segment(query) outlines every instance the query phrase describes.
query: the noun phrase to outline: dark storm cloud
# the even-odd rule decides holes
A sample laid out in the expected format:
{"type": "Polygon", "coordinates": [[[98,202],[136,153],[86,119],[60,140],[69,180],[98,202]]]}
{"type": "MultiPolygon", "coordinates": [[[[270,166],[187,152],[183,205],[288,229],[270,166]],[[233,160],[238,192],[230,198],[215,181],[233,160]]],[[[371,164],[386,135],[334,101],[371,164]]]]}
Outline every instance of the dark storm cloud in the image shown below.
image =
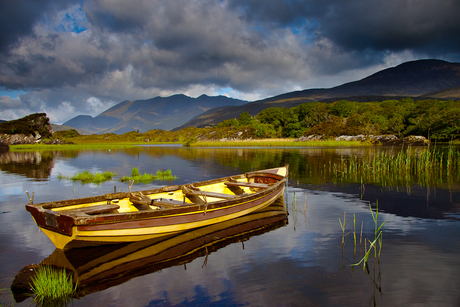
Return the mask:
{"type": "Polygon", "coordinates": [[[460,21],[458,17],[460,12],[460,2],[447,0],[421,0],[415,1],[387,0],[382,2],[370,1],[363,1],[356,5],[347,5],[342,1],[337,3],[321,21],[321,28],[320,33],[326,35],[337,44],[349,50],[363,50],[368,49],[398,51],[406,49],[412,49],[416,51],[430,53],[443,53],[447,52],[458,53],[460,45],[460,21]]]}
{"type": "Polygon", "coordinates": [[[459,1],[437,0],[288,0],[230,0],[226,1],[204,0],[197,1],[185,0],[110,0],[47,1],[41,0],[0,0],[0,41],[0,89],[29,91],[27,95],[10,98],[0,98],[0,110],[13,110],[9,107],[16,101],[24,114],[29,111],[55,110],[56,117],[78,113],[90,114],[116,102],[178,93],[215,94],[223,88],[233,90],[244,99],[264,98],[285,92],[313,87],[329,87],[356,80],[378,70],[399,64],[404,61],[432,57],[453,61],[460,61],[460,34],[459,1]]]}
{"type": "Polygon", "coordinates": [[[47,12],[52,13],[70,4],[73,1],[32,0],[0,0],[0,52],[4,52],[7,51],[9,46],[18,42],[18,40],[22,37],[32,34],[34,25],[43,17],[43,14],[47,12]]]}
{"type": "Polygon", "coordinates": [[[314,32],[316,39],[326,38],[330,40],[337,46],[349,51],[357,51],[361,52],[366,50],[383,51],[399,51],[408,49],[434,56],[445,54],[452,54],[459,58],[460,46],[460,2],[449,0],[387,0],[383,1],[369,0],[353,0],[349,1],[337,0],[297,0],[282,2],[275,0],[264,1],[260,0],[252,1],[236,0],[230,2],[230,7],[237,9],[243,18],[282,26],[299,25],[303,22],[308,29],[314,32]]]}

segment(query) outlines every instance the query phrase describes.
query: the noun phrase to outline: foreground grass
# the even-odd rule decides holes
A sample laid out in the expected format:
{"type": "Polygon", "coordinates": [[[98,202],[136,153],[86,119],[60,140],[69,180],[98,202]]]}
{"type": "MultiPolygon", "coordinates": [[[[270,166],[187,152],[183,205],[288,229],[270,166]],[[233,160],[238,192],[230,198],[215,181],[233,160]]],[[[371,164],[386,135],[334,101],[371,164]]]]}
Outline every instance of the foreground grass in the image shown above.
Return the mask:
{"type": "Polygon", "coordinates": [[[191,147],[326,147],[341,147],[358,146],[362,146],[371,145],[370,143],[358,141],[346,141],[324,140],[319,140],[300,142],[294,140],[296,139],[256,139],[254,140],[243,140],[221,141],[200,141],[190,144],[191,147]]]}
{"type": "Polygon", "coordinates": [[[72,277],[67,275],[65,269],[57,269],[50,266],[41,266],[36,270],[34,278],[33,276],[31,287],[34,296],[34,302],[41,306],[50,305],[58,306],[59,305],[65,306],[75,293],[77,286],[73,284],[72,277]]]}

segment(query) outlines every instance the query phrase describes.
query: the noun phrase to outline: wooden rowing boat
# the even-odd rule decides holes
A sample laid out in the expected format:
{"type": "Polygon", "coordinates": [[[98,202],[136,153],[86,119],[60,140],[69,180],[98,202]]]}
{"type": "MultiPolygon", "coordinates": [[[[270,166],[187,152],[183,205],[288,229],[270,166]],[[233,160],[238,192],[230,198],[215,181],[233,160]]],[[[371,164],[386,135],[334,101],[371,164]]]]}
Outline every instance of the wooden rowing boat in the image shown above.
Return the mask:
{"type": "Polygon", "coordinates": [[[167,236],[142,241],[64,250],[58,248],[38,265],[29,265],[23,268],[16,276],[12,284],[11,289],[17,303],[29,297],[31,280],[39,266],[50,266],[64,269],[72,275],[74,283],[78,283],[76,297],[82,297],[123,283],[134,278],[166,269],[170,267],[187,264],[199,257],[204,257],[204,266],[212,253],[233,243],[244,242],[255,236],[260,235],[287,225],[287,214],[284,198],[280,197],[272,204],[267,207],[246,215],[223,222],[167,236]]]}
{"type": "Polygon", "coordinates": [[[214,224],[236,218],[266,207],[283,195],[288,176],[288,165],[283,167],[251,172],[239,175],[178,186],[166,186],[158,189],[129,193],[112,193],[101,196],[26,205],[26,209],[31,213],[38,226],[50,239],[58,249],[91,245],[100,245],[110,243],[131,242],[145,240],[214,224]]]}

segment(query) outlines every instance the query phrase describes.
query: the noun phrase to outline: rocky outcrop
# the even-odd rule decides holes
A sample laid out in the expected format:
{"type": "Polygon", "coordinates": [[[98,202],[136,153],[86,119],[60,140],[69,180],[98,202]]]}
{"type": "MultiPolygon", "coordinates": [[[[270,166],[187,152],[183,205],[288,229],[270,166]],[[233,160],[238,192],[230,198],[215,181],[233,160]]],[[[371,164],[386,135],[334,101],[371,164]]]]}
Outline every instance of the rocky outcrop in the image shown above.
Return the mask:
{"type": "MultiPolygon", "coordinates": [[[[394,135],[357,135],[353,136],[347,135],[342,135],[335,138],[336,141],[359,141],[363,142],[367,141],[373,144],[388,145],[405,145],[420,146],[427,145],[431,142],[422,136],[411,136],[400,138],[394,135]]],[[[302,136],[295,141],[302,142],[316,140],[320,140],[324,139],[324,135],[309,135],[305,136],[302,136]]]]}
{"type": "Polygon", "coordinates": [[[41,138],[41,135],[37,133],[36,135],[13,134],[9,135],[10,134],[0,134],[0,141],[4,143],[9,145],[24,144],[32,144],[40,142],[41,138]]]}
{"type": "Polygon", "coordinates": [[[20,119],[0,123],[0,142],[8,145],[21,144],[31,144],[39,142],[43,139],[47,139],[52,137],[53,131],[50,123],[45,113],[35,113],[37,114],[32,114],[20,119]]]}

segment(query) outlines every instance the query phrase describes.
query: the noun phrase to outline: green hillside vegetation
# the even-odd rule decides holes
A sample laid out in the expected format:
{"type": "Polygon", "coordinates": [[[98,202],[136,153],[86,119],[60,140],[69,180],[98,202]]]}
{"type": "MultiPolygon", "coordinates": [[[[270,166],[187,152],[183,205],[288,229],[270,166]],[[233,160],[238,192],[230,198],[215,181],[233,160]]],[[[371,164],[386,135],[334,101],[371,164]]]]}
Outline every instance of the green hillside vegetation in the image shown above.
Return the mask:
{"type": "Polygon", "coordinates": [[[427,99],[415,101],[409,98],[397,100],[388,100],[380,102],[361,102],[342,100],[331,103],[319,102],[307,102],[291,108],[277,107],[271,107],[263,110],[255,116],[251,116],[248,112],[241,113],[238,118],[225,120],[213,127],[200,128],[190,127],[175,131],[167,131],[159,129],[151,130],[144,133],[133,131],[121,135],[110,133],[106,134],[80,135],[76,130],[59,131],[54,133],[53,138],[58,138],[80,146],[89,145],[100,146],[104,144],[138,144],[171,143],[190,145],[194,143],[208,141],[233,141],[268,139],[275,141],[277,139],[291,139],[292,143],[297,138],[307,135],[321,135],[326,139],[333,139],[340,135],[376,135],[391,134],[401,137],[413,135],[420,135],[432,140],[441,141],[460,140],[460,101],[427,99]]]}
{"type": "MultiPolygon", "coordinates": [[[[388,100],[380,102],[361,102],[342,100],[332,103],[315,102],[305,103],[292,108],[267,108],[250,120],[250,124],[256,128],[256,134],[261,137],[274,137],[293,138],[312,134],[323,135],[330,138],[342,135],[370,135],[393,134],[399,137],[413,135],[420,135],[432,139],[443,141],[460,138],[460,101],[422,100],[415,101],[409,98],[398,100],[388,100]]],[[[219,125],[233,124],[234,120],[229,120],[219,125]]]]}

